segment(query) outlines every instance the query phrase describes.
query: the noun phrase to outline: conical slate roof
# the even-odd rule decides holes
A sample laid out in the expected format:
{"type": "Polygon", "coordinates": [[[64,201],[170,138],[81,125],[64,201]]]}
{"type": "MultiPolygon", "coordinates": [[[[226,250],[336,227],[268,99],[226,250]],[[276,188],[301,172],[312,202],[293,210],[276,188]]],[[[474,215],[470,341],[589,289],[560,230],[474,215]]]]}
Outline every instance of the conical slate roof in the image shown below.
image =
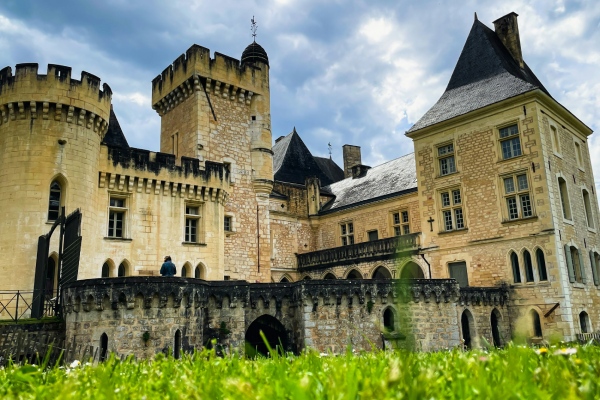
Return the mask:
{"type": "Polygon", "coordinates": [[[286,136],[278,140],[272,148],[273,154],[273,166],[274,178],[276,181],[300,184],[304,185],[307,177],[318,177],[322,186],[329,185],[333,181],[321,169],[308,149],[294,128],[292,132],[286,136]]]}
{"type": "Polygon", "coordinates": [[[103,140],[103,144],[114,147],[128,148],[129,146],[127,141],[122,130],[114,112],[112,106],[111,106],[108,129],[103,140]]]}
{"type": "Polygon", "coordinates": [[[550,95],[542,84],[525,63],[522,69],[501,41],[496,33],[476,19],[473,25],[445,92],[435,105],[417,122],[407,131],[410,133],[504,100],[534,90],[539,89],[550,95]]]}

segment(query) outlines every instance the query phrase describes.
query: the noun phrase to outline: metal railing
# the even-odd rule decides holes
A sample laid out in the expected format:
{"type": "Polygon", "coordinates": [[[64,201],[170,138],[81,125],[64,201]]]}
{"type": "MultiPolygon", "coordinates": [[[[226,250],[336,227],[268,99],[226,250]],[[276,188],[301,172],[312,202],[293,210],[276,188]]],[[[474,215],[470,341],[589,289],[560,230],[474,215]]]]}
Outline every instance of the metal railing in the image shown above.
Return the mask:
{"type": "Polygon", "coordinates": [[[421,233],[413,233],[415,234],[404,235],[372,241],[343,246],[300,254],[297,254],[298,269],[301,270],[307,268],[324,267],[341,263],[367,260],[376,257],[390,256],[395,254],[418,249],[418,239],[421,233]]]}
{"type": "Polygon", "coordinates": [[[30,318],[33,303],[42,295],[44,298],[44,307],[42,317],[52,317],[56,315],[57,297],[57,291],[53,290],[23,291],[19,290],[15,291],[0,291],[0,320],[5,319],[5,315],[9,317],[12,321],[16,322],[23,318],[30,318]]]}

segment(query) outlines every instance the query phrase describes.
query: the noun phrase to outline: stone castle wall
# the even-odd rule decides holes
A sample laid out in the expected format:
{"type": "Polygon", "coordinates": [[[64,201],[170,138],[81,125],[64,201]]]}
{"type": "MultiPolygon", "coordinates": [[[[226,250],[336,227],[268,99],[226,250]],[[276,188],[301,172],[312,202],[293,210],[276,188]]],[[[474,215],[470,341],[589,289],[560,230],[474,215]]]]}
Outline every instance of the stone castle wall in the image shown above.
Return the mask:
{"type": "Polygon", "coordinates": [[[108,351],[145,357],[174,348],[176,333],[180,332],[182,349],[188,351],[202,346],[213,338],[219,339],[222,345],[236,351],[243,351],[246,332],[259,317],[270,316],[277,320],[289,341],[289,348],[299,351],[307,347],[322,351],[342,352],[349,344],[356,350],[370,350],[373,346],[384,346],[384,340],[395,345],[402,345],[406,337],[415,338],[407,341],[422,350],[438,350],[461,345],[460,317],[466,307],[475,317],[473,331],[490,339],[489,314],[495,309],[504,316],[499,326],[503,337],[508,337],[510,332],[507,308],[507,292],[500,288],[491,288],[468,292],[461,292],[454,280],[419,280],[401,283],[397,281],[308,281],[280,284],[249,284],[245,282],[210,282],[184,278],[133,277],[78,281],[68,285],[63,293],[67,340],[99,346],[101,334],[108,335],[108,351]],[[393,329],[386,333],[383,329],[383,312],[390,307],[398,318],[393,329]],[[148,340],[143,340],[146,331],[148,340]]]}

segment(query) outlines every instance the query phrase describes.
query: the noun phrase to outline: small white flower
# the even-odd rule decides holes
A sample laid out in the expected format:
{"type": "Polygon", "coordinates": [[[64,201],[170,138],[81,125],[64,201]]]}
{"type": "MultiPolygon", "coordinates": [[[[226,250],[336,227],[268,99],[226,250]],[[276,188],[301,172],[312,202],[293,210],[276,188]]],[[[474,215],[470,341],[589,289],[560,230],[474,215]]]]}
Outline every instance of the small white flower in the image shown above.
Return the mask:
{"type": "Polygon", "coordinates": [[[80,361],[79,360],[75,360],[70,364],[70,368],[75,368],[81,365],[80,361]]]}
{"type": "Polygon", "coordinates": [[[577,353],[577,349],[575,348],[565,348],[557,350],[552,354],[557,355],[561,355],[568,356],[573,355],[577,353]]]}

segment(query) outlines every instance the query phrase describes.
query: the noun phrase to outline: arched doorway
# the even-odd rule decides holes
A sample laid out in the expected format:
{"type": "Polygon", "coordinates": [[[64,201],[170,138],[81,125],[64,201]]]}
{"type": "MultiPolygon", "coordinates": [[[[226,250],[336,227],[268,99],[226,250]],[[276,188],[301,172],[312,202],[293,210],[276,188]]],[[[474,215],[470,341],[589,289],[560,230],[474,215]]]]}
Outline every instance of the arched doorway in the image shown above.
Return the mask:
{"type": "Polygon", "coordinates": [[[270,348],[273,350],[277,349],[280,354],[286,351],[293,351],[292,343],[289,342],[288,337],[289,336],[281,322],[274,317],[265,314],[253,321],[248,328],[245,335],[245,353],[247,357],[255,357],[258,355],[268,356],[269,351],[261,335],[262,332],[270,348]]]}
{"type": "Polygon", "coordinates": [[[100,338],[100,350],[99,361],[102,362],[106,360],[108,356],[108,337],[106,333],[103,333],[100,338]]]}
{"type": "Polygon", "coordinates": [[[591,325],[589,321],[589,317],[588,314],[584,311],[582,311],[579,315],[581,333],[588,333],[592,331],[591,329],[591,325]]]}
{"type": "Polygon", "coordinates": [[[498,310],[494,309],[491,314],[491,324],[493,344],[496,347],[501,347],[502,345],[500,335],[499,322],[501,318],[501,316],[498,310]]]}
{"type": "Polygon", "coordinates": [[[469,310],[465,309],[462,314],[461,319],[462,338],[464,342],[465,349],[473,349],[473,338],[475,333],[473,323],[473,316],[469,310]]]}
{"type": "Polygon", "coordinates": [[[424,279],[424,274],[420,266],[414,262],[411,261],[406,264],[403,268],[401,272],[400,277],[402,279],[424,279]]]}
{"type": "Polygon", "coordinates": [[[395,317],[394,312],[391,307],[387,307],[389,308],[386,308],[383,314],[383,321],[384,329],[389,332],[392,332],[396,330],[396,328],[395,317]]]}
{"type": "Polygon", "coordinates": [[[530,316],[532,324],[533,332],[533,337],[539,338],[543,338],[543,334],[542,327],[540,317],[537,311],[533,309],[530,312],[530,316]]]}
{"type": "Polygon", "coordinates": [[[387,268],[383,266],[380,266],[373,272],[372,279],[391,279],[392,277],[390,272],[387,268]]]}
{"type": "Polygon", "coordinates": [[[360,272],[356,270],[353,269],[347,276],[346,279],[363,279],[363,278],[360,272]]]}
{"type": "Polygon", "coordinates": [[[180,358],[181,344],[181,332],[178,328],[175,333],[174,341],[173,356],[176,360],[180,358]]]}

